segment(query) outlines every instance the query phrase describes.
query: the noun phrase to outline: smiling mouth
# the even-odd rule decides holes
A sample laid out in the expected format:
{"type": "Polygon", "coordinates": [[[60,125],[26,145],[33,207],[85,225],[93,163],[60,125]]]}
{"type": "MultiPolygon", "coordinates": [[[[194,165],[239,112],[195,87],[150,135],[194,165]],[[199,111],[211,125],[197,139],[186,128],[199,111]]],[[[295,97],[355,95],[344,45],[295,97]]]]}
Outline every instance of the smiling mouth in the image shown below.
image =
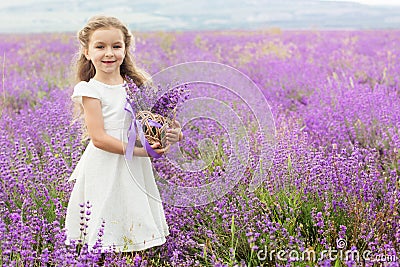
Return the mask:
{"type": "Polygon", "coordinates": [[[111,64],[117,61],[101,61],[106,64],[111,64]]]}

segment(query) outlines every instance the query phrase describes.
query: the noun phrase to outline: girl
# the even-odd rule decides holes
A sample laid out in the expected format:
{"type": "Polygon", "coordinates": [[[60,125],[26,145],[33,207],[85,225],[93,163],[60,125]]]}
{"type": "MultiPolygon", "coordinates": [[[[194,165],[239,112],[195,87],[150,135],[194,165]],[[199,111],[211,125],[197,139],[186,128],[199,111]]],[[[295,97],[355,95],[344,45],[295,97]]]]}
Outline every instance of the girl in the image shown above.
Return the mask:
{"type": "MultiPolygon", "coordinates": [[[[137,251],[163,244],[169,232],[162,206],[158,189],[155,183],[150,160],[144,148],[135,147],[133,160],[128,160],[124,157],[127,131],[130,123],[124,108],[126,101],[126,92],[123,86],[125,74],[131,77],[138,86],[145,82],[145,77],[135,66],[130,52],[132,36],[126,26],[114,17],[97,16],[90,19],[85,27],[77,33],[81,47],[76,65],[78,82],[71,98],[83,108],[84,121],[91,140],[72,174],[70,180],[76,180],[68,205],[66,218],[67,244],[72,240],[86,242],[91,249],[98,239],[99,230],[103,227],[102,251],[112,248],[122,252],[137,251]],[[88,221],[82,217],[89,217],[88,221]]],[[[179,122],[176,129],[170,129],[167,135],[168,146],[162,149],[158,143],[151,146],[157,154],[164,154],[170,145],[182,139],[179,122]]]]}

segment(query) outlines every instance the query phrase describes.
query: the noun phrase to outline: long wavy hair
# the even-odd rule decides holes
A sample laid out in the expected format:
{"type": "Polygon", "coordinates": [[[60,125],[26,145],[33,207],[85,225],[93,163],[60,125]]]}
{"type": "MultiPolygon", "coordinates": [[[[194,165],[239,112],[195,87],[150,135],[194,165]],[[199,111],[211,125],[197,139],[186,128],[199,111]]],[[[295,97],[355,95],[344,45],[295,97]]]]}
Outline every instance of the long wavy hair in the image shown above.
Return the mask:
{"type": "MultiPolygon", "coordinates": [[[[120,73],[123,78],[129,76],[137,86],[144,84],[148,79],[148,74],[136,66],[131,50],[134,50],[134,40],[133,36],[127,27],[118,18],[107,16],[94,16],[89,19],[87,23],[82,29],[78,31],[77,36],[80,45],[78,53],[75,58],[75,82],[85,81],[87,82],[96,75],[96,71],[92,62],[85,57],[85,52],[89,47],[90,38],[95,31],[99,29],[103,29],[114,28],[122,31],[125,45],[125,57],[120,67],[120,73]]],[[[75,103],[74,108],[74,116],[73,123],[78,120],[83,120],[83,109],[81,105],[75,103]]],[[[87,140],[89,135],[83,122],[83,134],[82,139],[87,140]]]]}
{"type": "Polygon", "coordinates": [[[126,26],[118,19],[114,17],[102,16],[94,16],[88,20],[87,24],[76,34],[80,44],[80,49],[76,65],[76,77],[77,81],[88,81],[93,78],[96,72],[93,63],[85,57],[84,52],[88,47],[93,32],[99,29],[115,28],[120,30],[123,34],[125,45],[125,58],[120,68],[120,72],[122,77],[128,76],[139,86],[144,83],[146,79],[146,75],[143,71],[136,67],[131,51],[134,46],[134,41],[133,36],[126,26]]]}

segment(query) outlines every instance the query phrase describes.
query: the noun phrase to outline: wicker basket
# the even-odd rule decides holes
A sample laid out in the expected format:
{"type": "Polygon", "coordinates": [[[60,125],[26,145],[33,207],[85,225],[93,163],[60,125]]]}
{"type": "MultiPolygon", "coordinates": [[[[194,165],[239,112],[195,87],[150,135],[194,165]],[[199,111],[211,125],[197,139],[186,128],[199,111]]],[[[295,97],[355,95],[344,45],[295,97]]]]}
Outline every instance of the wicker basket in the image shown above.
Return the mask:
{"type": "MultiPolygon", "coordinates": [[[[142,122],[142,128],[145,136],[149,144],[151,145],[157,142],[161,144],[162,148],[166,146],[166,140],[165,135],[168,128],[172,126],[172,120],[155,113],[148,111],[140,111],[136,113],[136,118],[142,122]],[[156,122],[163,126],[161,128],[149,125],[149,119],[156,122]]],[[[142,147],[142,145],[138,137],[136,141],[136,146],[142,147]]]]}

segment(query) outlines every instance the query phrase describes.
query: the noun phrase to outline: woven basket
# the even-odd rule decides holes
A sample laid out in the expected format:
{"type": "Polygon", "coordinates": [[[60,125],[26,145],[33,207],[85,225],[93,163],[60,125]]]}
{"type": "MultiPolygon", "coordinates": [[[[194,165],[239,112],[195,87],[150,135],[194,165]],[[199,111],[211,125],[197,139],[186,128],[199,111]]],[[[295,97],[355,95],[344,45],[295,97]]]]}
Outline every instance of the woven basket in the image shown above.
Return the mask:
{"type": "MultiPolygon", "coordinates": [[[[136,119],[142,120],[142,128],[145,136],[149,144],[151,145],[157,142],[161,144],[162,148],[166,146],[166,140],[165,135],[168,128],[172,126],[172,120],[155,113],[148,111],[140,111],[136,113],[136,119]],[[149,125],[149,120],[155,121],[163,126],[160,128],[153,126],[149,125]]],[[[142,146],[138,137],[136,141],[136,146],[142,146]]]]}

